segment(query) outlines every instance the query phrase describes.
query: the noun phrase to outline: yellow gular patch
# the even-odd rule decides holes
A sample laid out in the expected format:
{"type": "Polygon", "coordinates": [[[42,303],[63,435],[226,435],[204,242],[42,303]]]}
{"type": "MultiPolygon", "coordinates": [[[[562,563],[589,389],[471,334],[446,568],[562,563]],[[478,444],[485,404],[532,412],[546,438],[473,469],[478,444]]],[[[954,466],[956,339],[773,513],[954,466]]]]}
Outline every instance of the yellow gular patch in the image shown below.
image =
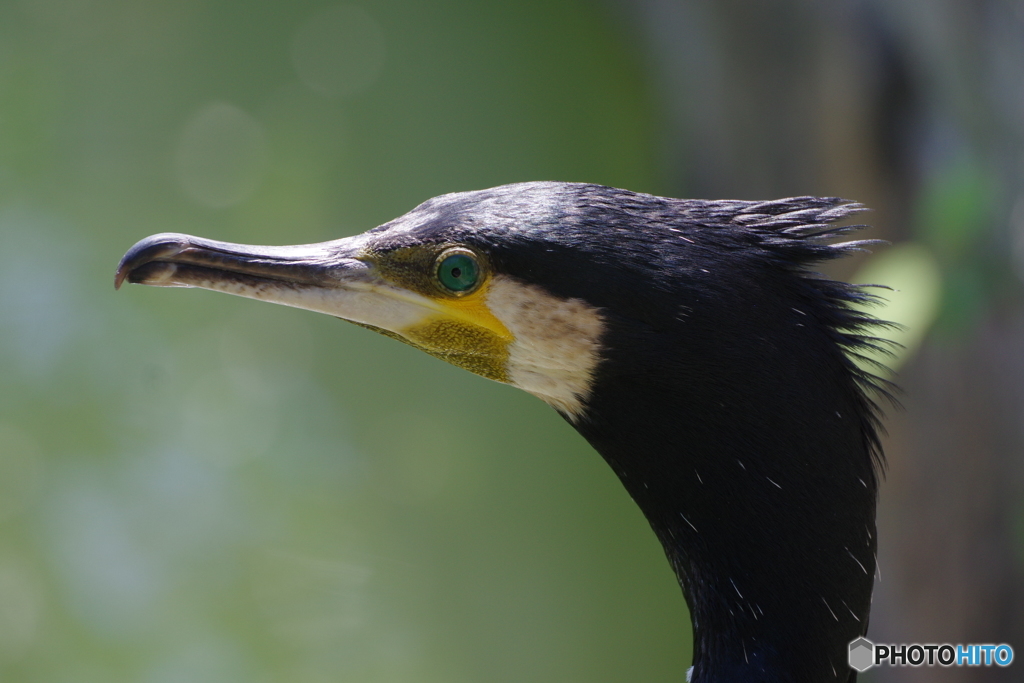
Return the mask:
{"type": "Polygon", "coordinates": [[[434,300],[439,310],[413,325],[401,330],[401,334],[412,344],[426,352],[452,364],[488,378],[505,383],[509,381],[507,366],[510,345],[514,340],[512,333],[490,310],[487,304],[489,282],[485,284],[476,291],[464,297],[439,299],[434,300]]]}

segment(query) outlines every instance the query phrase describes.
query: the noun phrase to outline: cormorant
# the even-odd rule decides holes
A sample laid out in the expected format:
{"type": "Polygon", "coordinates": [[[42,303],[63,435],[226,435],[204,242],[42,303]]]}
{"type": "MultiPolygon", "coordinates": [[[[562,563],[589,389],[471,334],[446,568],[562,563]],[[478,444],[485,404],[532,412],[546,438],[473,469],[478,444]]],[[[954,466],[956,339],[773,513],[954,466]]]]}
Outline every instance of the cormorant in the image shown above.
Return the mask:
{"type": "Polygon", "coordinates": [[[847,644],[866,633],[876,559],[875,509],[881,454],[874,392],[885,392],[885,382],[860,368],[853,358],[881,341],[868,335],[874,320],[855,306],[873,298],[858,287],[812,274],[807,266],[857,250],[865,242],[825,243],[854,228],[833,225],[864,208],[842,199],[803,197],[758,202],[679,200],[589,184],[534,182],[435,197],[396,219],[360,235],[317,244],[280,247],[246,246],[169,233],[150,236],[128,250],[117,269],[116,283],[198,287],[326,313],[391,336],[477,374],[522,388],[549,403],[602,454],[651,523],[681,584],[690,611],[694,636],[693,682],[785,682],[853,681],[857,675],[847,664],[847,644]]]}

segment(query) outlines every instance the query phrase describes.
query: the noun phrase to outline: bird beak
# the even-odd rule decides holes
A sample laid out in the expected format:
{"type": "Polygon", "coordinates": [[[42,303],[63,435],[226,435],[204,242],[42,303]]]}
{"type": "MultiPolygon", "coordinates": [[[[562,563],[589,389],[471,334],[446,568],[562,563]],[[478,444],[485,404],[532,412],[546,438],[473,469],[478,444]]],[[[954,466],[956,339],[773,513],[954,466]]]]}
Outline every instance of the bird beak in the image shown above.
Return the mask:
{"type": "Polygon", "coordinates": [[[196,287],[319,312],[397,333],[416,324],[436,310],[437,304],[426,297],[389,283],[381,278],[364,248],[365,238],[359,236],[315,244],[288,246],[254,246],[222,242],[175,233],[164,233],[145,238],[128,250],[117,267],[115,289],[125,282],[164,287],[196,287]]]}

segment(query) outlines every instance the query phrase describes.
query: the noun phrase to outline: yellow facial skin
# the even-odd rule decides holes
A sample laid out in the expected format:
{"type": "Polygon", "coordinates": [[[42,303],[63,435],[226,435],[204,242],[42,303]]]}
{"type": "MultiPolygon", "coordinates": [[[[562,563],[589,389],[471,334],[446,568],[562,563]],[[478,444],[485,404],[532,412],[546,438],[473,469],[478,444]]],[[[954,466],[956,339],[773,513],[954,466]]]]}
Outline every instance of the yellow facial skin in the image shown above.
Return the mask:
{"type": "Polygon", "coordinates": [[[411,247],[392,251],[385,254],[368,254],[364,257],[376,266],[380,276],[394,286],[411,290],[429,299],[435,306],[424,318],[412,325],[388,335],[403,341],[447,362],[493,380],[505,383],[509,381],[507,366],[510,345],[514,342],[514,336],[489,308],[487,301],[492,274],[483,258],[475,253],[480,269],[480,283],[470,293],[462,294],[447,291],[436,281],[436,260],[450,245],[411,247]]]}

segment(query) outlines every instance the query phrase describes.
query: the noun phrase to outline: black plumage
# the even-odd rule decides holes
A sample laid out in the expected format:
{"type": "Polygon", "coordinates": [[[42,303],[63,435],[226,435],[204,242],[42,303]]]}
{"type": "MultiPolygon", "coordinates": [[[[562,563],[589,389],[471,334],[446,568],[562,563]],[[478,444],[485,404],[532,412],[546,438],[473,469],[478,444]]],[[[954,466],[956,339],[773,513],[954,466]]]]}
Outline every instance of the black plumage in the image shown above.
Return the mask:
{"type": "MultiPolygon", "coordinates": [[[[532,286],[560,301],[577,300],[597,311],[601,324],[600,353],[576,409],[562,412],[613,468],[654,529],[681,584],[690,608],[695,635],[693,681],[854,681],[856,674],[846,664],[847,643],[866,633],[875,563],[875,507],[882,456],[877,434],[879,414],[872,395],[885,395],[888,383],[861,369],[852,357],[886,343],[870,335],[879,323],[856,306],[873,298],[859,287],[813,275],[812,265],[859,249],[863,242],[827,243],[852,229],[834,224],[862,210],[861,205],[834,198],[800,197],[767,202],[678,200],[585,184],[529,183],[439,197],[360,237],[301,248],[289,255],[169,234],[146,239],[125,255],[117,277],[152,284],[183,284],[218,289],[222,280],[256,288],[331,288],[357,266],[427,297],[429,274],[438,250],[454,245],[480,256],[491,275],[532,286]],[[284,275],[274,279],[275,258],[284,275]]],[[[413,340],[421,348],[488,376],[493,375],[413,340]]],[[[409,341],[401,332],[383,328],[384,333],[409,341]]]]}

